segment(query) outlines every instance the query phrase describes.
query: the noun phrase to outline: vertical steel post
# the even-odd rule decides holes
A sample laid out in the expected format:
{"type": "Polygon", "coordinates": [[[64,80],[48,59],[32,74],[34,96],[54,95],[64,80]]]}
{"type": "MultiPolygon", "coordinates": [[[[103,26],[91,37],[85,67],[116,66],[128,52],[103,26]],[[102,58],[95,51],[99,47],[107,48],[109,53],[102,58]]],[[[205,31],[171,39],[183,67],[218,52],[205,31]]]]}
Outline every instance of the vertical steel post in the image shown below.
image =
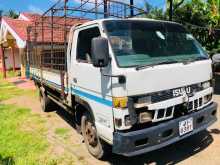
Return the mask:
{"type": "Polygon", "coordinates": [[[130,16],[133,17],[134,15],[134,0],[130,0],[130,16]]]}
{"type": "Polygon", "coordinates": [[[29,27],[31,26],[27,27],[27,45],[26,46],[27,50],[26,65],[26,70],[25,68],[26,72],[26,78],[29,78],[30,76],[30,52],[31,54],[30,45],[30,39],[31,27],[29,27]]]}
{"type": "MultiPolygon", "coordinates": [[[[80,6],[81,9],[83,5],[83,3],[82,1],[84,0],[81,0],[81,6],[80,4],[81,8],[80,6]]],[[[83,16],[82,11],[80,12],[81,14],[81,18],[83,16]]]]}
{"type": "Polygon", "coordinates": [[[98,13],[97,15],[98,10],[97,5],[98,5],[97,0],[95,0],[95,11],[96,19],[98,19],[98,13]]]}
{"type": "MultiPolygon", "coordinates": [[[[44,22],[43,15],[41,18],[41,29],[42,27],[41,31],[42,35],[41,33],[42,40],[42,44],[43,43],[41,47],[42,48],[41,51],[45,50],[44,49],[44,25],[45,27],[44,22]]],[[[41,70],[42,70],[42,62],[43,64],[42,60],[43,58],[42,57],[42,53],[40,53],[40,59],[39,57],[40,61],[39,59],[39,64],[38,64],[41,70]]],[[[37,52],[36,55],[38,55],[37,52]]]]}
{"type": "Polygon", "coordinates": [[[169,11],[169,20],[172,21],[173,17],[173,0],[169,0],[170,4],[169,11]]]}
{"type": "Polygon", "coordinates": [[[124,18],[128,17],[127,16],[127,9],[125,4],[124,6],[124,18]]]}
{"type": "MultiPolygon", "coordinates": [[[[64,69],[63,71],[61,67],[60,69],[60,73],[61,83],[61,96],[64,100],[65,98],[65,84],[64,80],[65,76],[65,72],[67,72],[67,0],[65,0],[64,5],[64,30],[63,28],[64,32],[64,58],[65,62],[63,70],[64,69]]],[[[66,80],[68,83],[68,77],[67,75],[66,80]]],[[[61,29],[62,31],[62,28],[61,29]]]]}
{"type": "Polygon", "coordinates": [[[52,66],[50,66],[52,70],[54,61],[53,59],[54,49],[53,51],[54,47],[54,44],[53,46],[54,43],[53,44],[54,39],[54,33],[53,35],[54,25],[54,10],[52,7],[51,12],[51,58],[50,65],[52,66]]]}
{"type": "Polygon", "coordinates": [[[107,18],[108,16],[108,9],[107,0],[104,0],[104,18],[107,18]]]}
{"type": "Polygon", "coordinates": [[[64,48],[65,60],[65,64],[64,69],[66,72],[67,68],[67,59],[66,61],[67,57],[67,0],[65,0],[64,9],[64,30],[63,28],[64,32],[64,48]]]}

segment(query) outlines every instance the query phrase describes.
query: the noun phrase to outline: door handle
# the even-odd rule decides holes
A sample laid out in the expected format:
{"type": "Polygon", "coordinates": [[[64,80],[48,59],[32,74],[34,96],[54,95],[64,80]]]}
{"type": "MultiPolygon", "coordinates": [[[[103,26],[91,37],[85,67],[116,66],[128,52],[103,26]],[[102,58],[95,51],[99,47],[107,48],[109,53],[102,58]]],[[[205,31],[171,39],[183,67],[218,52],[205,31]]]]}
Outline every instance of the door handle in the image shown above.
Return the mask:
{"type": "Polygon", "coordinates": [[[77,83],[77,78],[73,78],[73,82],[76,83],[77,83]]]}

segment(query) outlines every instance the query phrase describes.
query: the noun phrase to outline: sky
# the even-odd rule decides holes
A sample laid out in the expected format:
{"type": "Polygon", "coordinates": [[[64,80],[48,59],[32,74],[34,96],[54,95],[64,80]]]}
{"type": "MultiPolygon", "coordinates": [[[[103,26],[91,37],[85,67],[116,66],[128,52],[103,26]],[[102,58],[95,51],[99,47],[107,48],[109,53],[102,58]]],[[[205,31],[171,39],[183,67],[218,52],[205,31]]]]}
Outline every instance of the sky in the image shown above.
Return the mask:
{"type": "MultiPolygon", "coordinates": [[[[0,10],[7,11],[11,9],[16,11],[19,12],[29,12],[38,13],[42,13],[45,11],[54,4],[57,0],[0,0],[0,10]]],[[[160,8],[164,8],[165,2],[165,0],[146,0],[148,2],[153,6],[156,6],[160,8]]],[[[134,0],[136,3],[143,4],[143,3],[145,0],[134,0]]],[[[81,0],[68,0],[71,1],[76,1],[73,3],[77,3],[81,0]]]]}

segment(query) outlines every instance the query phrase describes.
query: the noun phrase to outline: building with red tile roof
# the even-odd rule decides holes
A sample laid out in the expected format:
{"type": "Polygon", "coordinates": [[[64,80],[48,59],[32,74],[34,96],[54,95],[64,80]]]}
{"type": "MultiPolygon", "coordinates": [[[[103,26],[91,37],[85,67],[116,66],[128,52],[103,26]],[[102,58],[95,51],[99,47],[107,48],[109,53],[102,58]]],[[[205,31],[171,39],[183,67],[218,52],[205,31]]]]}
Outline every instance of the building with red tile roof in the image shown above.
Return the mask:
{"type": "MultiPolygon", "coordinates": [[[[36,37],[35,41],[44,44],[50,43],[52,38],[51,37],[51,26],[50,22],[51,18],[50,16],[46,17],[44,17],[44,22],[47,22],[47,24],[43,26],[48,27],[44,29],[43,36],[41,31],[37,32],[37,37],[33,34],[31,34],[30,33],[30,38],[27,33],[27,29],[29,26],[33,26],[38,23],[41,18],[41,15],[33,13],[28,13],[24,12],[26,13],[21,13],[17,19],[13,19],[8,17],[2,17],[1,23],[0,34],[0,43],[2,50],[1,52],[0,50],[0,69],[4,68],[3,67],[3,65],[2,58],[4,54],[5,64],[5,66],[7,70],[11,69],[15,70],[16,69],[21,69],[21,70],[23,77],[25,73],[26,55],[27,40],[34,40],[31,37],[36,37]]],[[[63,26],[64,24],[70,27],[74,25],[75,24],[83,23],[87,21],[89,21],[77,18],[66,18],[66,20],[63,19],[65,18],[57,17],[53,17],[54,21],[57,23],[53,26],[63,26]]],[[[64,41],[64,31],[59,29],[60,28],[57,28],[53,30],[53,42],[59,43],[63,43],[64,41]]]]}

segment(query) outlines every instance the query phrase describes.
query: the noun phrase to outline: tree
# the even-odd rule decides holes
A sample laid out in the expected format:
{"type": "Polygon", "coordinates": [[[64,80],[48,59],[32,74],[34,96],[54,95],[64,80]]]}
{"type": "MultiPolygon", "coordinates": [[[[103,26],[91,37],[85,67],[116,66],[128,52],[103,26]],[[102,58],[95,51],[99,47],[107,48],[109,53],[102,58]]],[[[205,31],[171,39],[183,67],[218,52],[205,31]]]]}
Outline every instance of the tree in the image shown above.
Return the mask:
{"type": "Polygon", "coordinates": [[[173,13],[174,13],[176,9],[178,9],[179,6],[183,4],[184,0],[167,0],[166,4],[167,2],[167,8],[169,12],[169,20],[172,21],[173,17],[173,13]]]}
{"type": "Polygon", "coordinates": [[[209,22],[210,26],[215,27],[220,27],[220,0],[207,0],[207,3],[209,7],[210,11],[209,16],[210,16],[210,20],[209,22]]]}
{"type": "Polygon", "coordinates": [[[18,18],[19,16],[16,11],[12,10],[9,10],[7,13],[6,11],[4,15],[14,19],[18,18]]]}
{"type": "Polygon", "coordinates": [[[173,16],[174,21],[175,21],[179,22],[183,24],[187,23],[200,26],[207,27],[210,19],[210,11],[208,6],[207,3],[204,2],[204,0],[192,0],[190,1],[189,1],[180,7],[176,9],[176,10],[173,16]]]}
{"type": "Polygon", "coordinates": [[[169,19],[179,23],[183,24],[206,49],[207,50],[212,54],[216,53],[220,53],[220,0],[168,0],[166,1],[167,9],[165,13],[160,9],[152,7],[149,3],[146,2],[145,5],[146,10],[150,12],[146,15],[146,17],[150,18],[159,19],[169,19]],[[172,10],[169,9],[172,8],[172,10]]]}
{"type": "Polygon", "coordinates": [[[146,1],[145,2],[145,10],[148,11],[148,14],[144,15],[148,18],[157,19],[165,19],[164,14],[162,9],[155,7],[154,7],[151,5],[146,1]]]}
{"type": "Polygon", "coordinates": [[[220,30],[219,30],[215,28],[220,28],[220,11],[218,6],[219,4],[219,0],[206,0],[208,1],[200,0],[192,0],[190,1],[186,1],[186,3],[177,8],[173,15],[173,20],[177,22],[181,23],[186,26],[186,27],[200,42],[207,50],[211,52],[211,54],[218,52],[220,52],[220,30]]]}

